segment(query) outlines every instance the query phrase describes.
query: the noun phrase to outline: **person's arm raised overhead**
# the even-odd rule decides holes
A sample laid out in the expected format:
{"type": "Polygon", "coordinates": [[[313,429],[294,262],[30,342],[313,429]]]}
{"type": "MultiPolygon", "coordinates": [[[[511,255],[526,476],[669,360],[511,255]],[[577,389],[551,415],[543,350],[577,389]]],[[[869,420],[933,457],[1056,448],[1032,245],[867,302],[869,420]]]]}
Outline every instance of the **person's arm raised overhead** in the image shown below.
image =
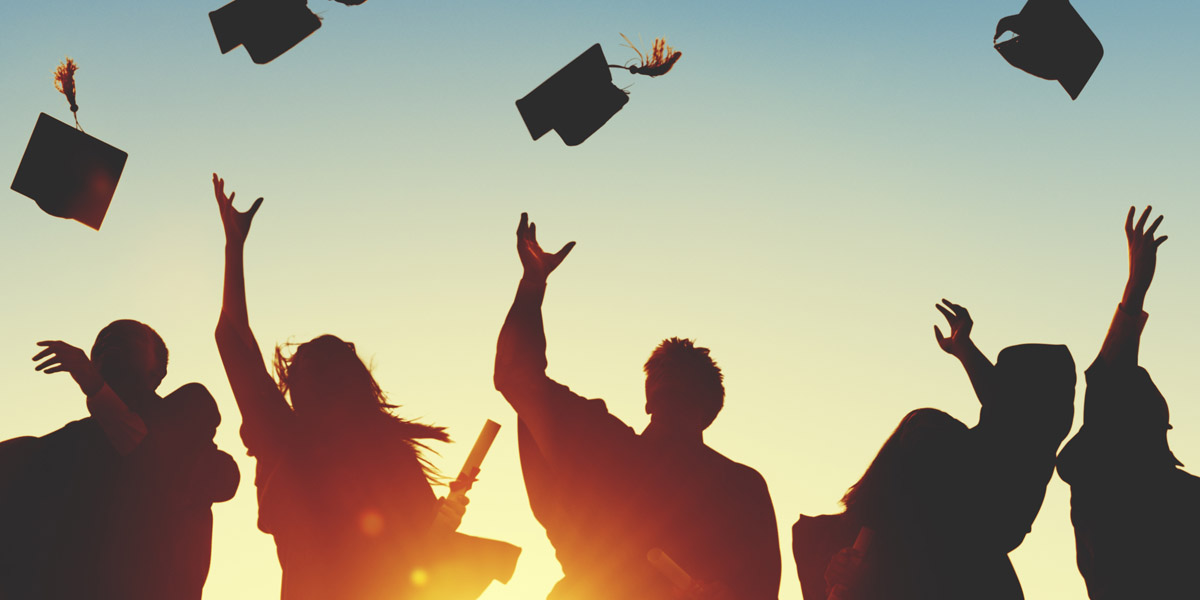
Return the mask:
{"type": "Polygon", "coordinates": [[[988,405],[993,399],[994,393],[993,378],[994,366],[970,338],[973,322],[969,313],[965,307],[953,303],[943,298],[941,304],[934,305],[946,317],[950,330],[950,336],[944,336],[938,326],[934,326],[936,340],[943,351],[955,357],[961,362],[982,405],[988,405]]]}
{"type": "Polygon", "coordinates": [[[535,430],[540,429],[542,414],[536,405],[543,396],[540,391],[547,380],[545,373],[547,365],[545,336],[541,308],[545,294],[547,278],[562,262],[576,244],[570,241],[556,253],[551,254],[542,250],[536,238],[536,225],[529,222],[527,214],[523,213],[517,231],[517,249],[523,268],[523,274],[514,301],[499,335],[494,370],[494,384],[522,418],[535,430]]]}
{"type": "Polygon", "coordinates": [[[34,361],[43,360],[34,369],[48,374],[66,372],[72,376],[86,397],[89,413],[104,432],[108,440],[120,455],[125,456],[131,453],[147,435],[148,430],[143,420],[128,408],[127,404],[108,386],[83,350],[61,341],[40,341],[37,345],[45,348],[33,357],[34,361]]]}
{"type": "Polygon", "coordinates": [[[1137,207],[1131,207],[1127,215],[1125,226],[1129,258],[1129,274],[1121,301],[1111,323],[1099,355],[1109,366],[1124,366],[1131,367],[1137,365],[1141,333],[1148,315],[1144,311],[1144,302],[1156,269],[1158,247],[1167,240],[1166,235],[1155,239],[1155,234],[1163,218],[1160,214],[1147,229],[1146,223],[1153,207],[1147,206],[1135,225],[1133,220],[1137,207]]]}
{"type": "Polygon", "coordinates": [[[290,409],[269,373],[249,324],[243,263],[244,245],[253,219],[263,200],[259,197],[247,212],[239,212],[233,206],[235,194],[225,195],[223,180],[213,173],[214,191],[226,238],[224,286],[221,311],[215,333],[218,350],[236,401],[243,418],[243,438],[252,454],[257,454],[256,448],[250,447],[260,434],[270,435],[276,424],[290,413],[290,409]]]}

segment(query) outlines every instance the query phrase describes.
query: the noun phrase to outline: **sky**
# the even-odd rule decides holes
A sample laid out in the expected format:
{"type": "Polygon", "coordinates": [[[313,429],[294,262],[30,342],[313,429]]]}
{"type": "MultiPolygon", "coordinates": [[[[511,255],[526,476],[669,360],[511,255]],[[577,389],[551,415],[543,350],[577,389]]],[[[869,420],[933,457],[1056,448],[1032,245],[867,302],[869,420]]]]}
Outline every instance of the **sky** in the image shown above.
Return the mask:
{"type": "MultiPolygon", "coordinates": [[[[116,318],[140,319],[161,333],[172,353],[163,392],[196,380],[209,387],[224,415],[216,443],[237,458],[244,478],[236,498],[214,507],[213,561],[204,593],[210,598],[270,598],[278,595],[279,573],[272,537],[257,531],[252,463],[238,437],[239,417],[211,335],[220,309],[223,236],[209,178],[217,171],[241,202],[264,197],[246,249],[250,322],[264,350],[331,332],[355,344],[403,415],[446,426],[458,443],[439,446],[435,465],[456,474],[485,418],[502,424],[460,531],[515,543],[525,549],[512,582],[490,587],[484,600],[543,598],[560,574],[550,546],[528,509],[517,459],[514,413],[490,384],[495,340],[521,273],[513,235],[521,212],[529,212],[546,247],[579,243],[550,281],[545,306],[550,374],[639,429],[645,425],[642,363],[660,339],[683,335],[710,349],[726,375],[726,407],[705,437],[711,447],[762,472],[772,493],[782,543],[781,599],[801,598],[790,549],[790,528],[799,514],[830,514],[905,412],[929,405],[974,425],[979,408],[962,368],[933,341],[934,303],[944,296],[971,309],[977,343],[991,359],[1005,346],[1028,342],[1067,343],[1078,368],[1075,430],[1082,421],[1083,369],[1094,358],[1121,293],[1127,267],[1122,226],[1128,206],[1151,204],[1167,218],[1141,358],[1172,407],[1171,447],[1185,465],[1200,464],[1200,371],[1196,371],[1200,208],[1196,196],[1200,42],[1191,31],[1200,3],[1078,1],[1074,5],[1105,46],[1105,57],[1079,98],[1008,65],[990,46],[997,19],[1020,11],[1022,2],[607,2],[410,3],[373,0],[357,7],[310,0],[324,24],[313,35],[267,66],[253,64],[242,48],[221,56],[206,16],[221,3],[43,0],[8,4],[0,24],[0,168],[14,173],[39,113],[72,120],[50,74],[65,55],[76,59],[80,124],[90,134],[130,154],[102,230],[45,215],[28,198],[6,190],[0,203],[0,438],[44,434],[87,414],[82,395],[68,377],[34,372],[35,342],[57,338],[88,349],[100,328],[116,318]],[[684,55],[671,73],[655,80],[614,71],[614,83],[630,91],[630,102],[583,145],[567,148],[553,133],[533,142],[512,103],[596,42],[613,64],[637,58],[618,34],[646,43],[661,35],[684,55]]],[[[1082,600],[1087,594],[1075,566],[1068,487],[1055,476],[1033,530],[1011,556],[1029,600],[1082,600]]]]}

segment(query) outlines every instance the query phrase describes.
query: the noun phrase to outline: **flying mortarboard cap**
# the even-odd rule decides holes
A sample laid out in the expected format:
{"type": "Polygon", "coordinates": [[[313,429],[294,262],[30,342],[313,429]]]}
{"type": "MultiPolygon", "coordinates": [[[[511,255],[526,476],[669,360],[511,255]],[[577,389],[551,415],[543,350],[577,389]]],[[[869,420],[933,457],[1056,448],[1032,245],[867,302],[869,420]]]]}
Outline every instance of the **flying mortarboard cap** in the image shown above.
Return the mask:
{"type": "Polygon", "coordinates": [[[517,101],[516,105],[532,137],[535,141],[553,128],[568,146],[579,145],[601,127],[628,102],[628,95],[613,84],[609,67],[599,44],[595,44],[524,97],[517,101]]]}
{"type": "Polygon", "coordinates": [[[227,53],[240,45],[244,46],[256,64],[266,64],[286,52],[321,27],[321,19],[308,9],[306,0],[236,0],[209,14],[221,52],[227,53]]]}
{"type": "Polygon", "coordinates": [[[1010,64],[1035,76],[1051,80],[1057,80],[1072,98],[1076,99],[1094,72],[1103,55],[1103,48],[1099,40],[1067,0],[1029,0],[1019,14],[1006,17],[999,21],[994,40],[1009,30],[1017,37],[995,44],[995,48],[1010,64]]]}
{"type": "Polygon", "coordinates": [[[43,211],[54,216],[76,220],[96,230],[100,229],[127,159],[127,153],[105,143],[42,112],[39,117],[10,188],[34,200],[43,211]]]}

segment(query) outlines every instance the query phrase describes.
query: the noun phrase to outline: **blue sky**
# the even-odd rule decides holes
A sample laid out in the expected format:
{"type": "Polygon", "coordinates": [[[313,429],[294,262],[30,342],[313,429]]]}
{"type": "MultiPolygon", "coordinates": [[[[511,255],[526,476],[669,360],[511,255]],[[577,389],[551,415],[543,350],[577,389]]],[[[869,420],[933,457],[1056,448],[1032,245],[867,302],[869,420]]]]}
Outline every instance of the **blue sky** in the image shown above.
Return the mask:
{"type": "MultiPolygon", "coordinates": [[[[244,484],[233,502],[217,507],[209,597],[273,597],[279,587],[272,539],[254,529],[253,465],[237,439],[238,416],[211,339],[219,307],[222,237],[208,179],[217,170],[244,201],[265,197],[246,252],[251,320],[266,352],[271,344],[336,332],[376,360],[376,375],[405,413],[446,425],[461,443],[444,448],[436,464],[454,473],[485,418],[505,424],[475,493],[463,531],[512,541],[526,549],[512,584],[489,589],[485,599],[541,597],[557,577],[550,547],[527,509],[516,461],[514,414],[489,384],[495,338],[520,272],[511,237],[521,211],[530,212],[545,244],[580,243],[552,281],[546,307],[552,375],[585,395],[601,397],[632,426],[644,425],[640,365],[658,340],[680,334],[709,347],[726,372],[728,405],[707,436],[711,446],[762,471],[772,490],[783,542],[782,599],[799,598],[787,533],[797,514],[831,513],[904,412],[934,405],[973,425],[978,410],[965,375],[932,341],[933,303],[945,296],[972,309],[979,344],[991,358],[1004,346],[1030,341],[1067,343],[1081,372],[1096,352],[1125,280],[1123,218],[1129,205],[1150,203],[1166,216],[1158,279],[1150,293],[1143,360],[1172,405],[1172,446],[1185,464],[1200,460],[1200,408],[1194,403],[1198,239],[1200,212],[1195,201],[1200,46],[1191,30],[1200,6],[1180,2],[1074,3],[1105,46],[1106,55],[1079,99],[1008,65],[990,46],[997,19],[1020,11],[1021,2],[455,3],[428,5],[374,0],[358,7],[312,0],[323,28],[270,65],[254,65],[242,49],[221,56],[206,16],[220,4],[44,1],[9,5],[0,26],[1,163],[14,172],[39,111],[70,121],[65,100],[52,88],[51,71],[66,54],[78,60],[79,118],[85,130],[131,155],[102,231],[49,217],[11,190],[1,205],[0,379],[6,382],[0,438],[44,433],[86,413],[68,378],[38,375],[29,360],[38,340],[56,337],[88,348],[97,330],[115,318],[138,318],[159,329],[173,353],[166,389],[197,380],[211,388],[226,418],[217,439],[242,465],[244,484]],[[662,35],[684,55],[670,75],[654,80],[613,72],[617,85],[630,86],[630,103],[584,145],[567,149],[553,134],[532,142],[512,103],[595,42],[615,64],[634,58],[618,34],[646,42],[662,35]]],[[[1086,598],[1075,564],[1066,486],[1055,478],[1035,529],[1013,556],[1028,599],[1086,598]]],[[[1076,399],[1078,428],[1083,400],[1082,376],[1076,399]]]]}

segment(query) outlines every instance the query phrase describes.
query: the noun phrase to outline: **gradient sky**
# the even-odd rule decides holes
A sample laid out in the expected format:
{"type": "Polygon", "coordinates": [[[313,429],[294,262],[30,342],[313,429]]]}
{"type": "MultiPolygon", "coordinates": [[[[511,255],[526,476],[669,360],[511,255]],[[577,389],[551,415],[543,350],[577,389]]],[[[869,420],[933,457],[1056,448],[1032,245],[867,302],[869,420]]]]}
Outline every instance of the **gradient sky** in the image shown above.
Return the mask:
{"type": "MultiPolygon", "coordinates": [[[[325,22],[312,36],[269,65],[254,65],[242,48],[221,56],[206,15],[221,2],[40,1],[7,3],[0,25],[0,164],[14,174],[39,111],[70,121],[66,100],[53,89],[51,72],[66,54],[77,60],[79,119],[85,131],[130,153],[102,231],[42,214],[26,197],[6,190],[0,208],[0,381],[0,438],[46,433],[87,413],[70,377],[33,371],[37,340],[60,339],[88,348],[100,327],[117,318],[135,318],[156,327],[172,351],[164,393],[192,380],[208,385],[225,416],[216,441],[238,459],[244,478],[235,500],[217,506],[208,598],[276,598],[280,578],[272,538],[257,531],[252,465],[236,433],[240,420],[211,336],[219,310],[223,238],[209,178],[217,170],[242,202],[265,196],[247,247],[251,323],[263,347],[331,332],[355,343],[403,414],[447,426],[460,443],[442,446],[436,465],[455,474],[485,418],[504,425],[475,490],[462,532],[508,540],[525,548],[513,581],[487,591],[485,600],[542,598],[560,574],[549,544],[528,509],[517,461],[514,414],[490,383],[495,339],[520,274],[513,234],[520,212],[529,211],[547,248],[575,239],[579,245],[551,280],[545,308],[551,375],[584,395],[599,397],[636,429],[645,425],[641,365],[659,339],[685,335],[710,348],[726,374],[727,406],[705,437],[712,447],[762,472],[772,491],[783,544],[782,599],[799,599],[788,530],[799,514],[831,513],[904,413],[922,406],[939,407],[973,426],[979,410],[965,374],[933,341],[934,303],[944,296],[972,310],[977,343],[992,358],[1005,346],[1027,342],[1067,343],[1080,371],[1075,429],[1081,424],[1083,370],[1095,355],[1125,281],[1124,214],[1130,205],[1150,203],[1166,216],[1157,280],[1150,293],[1142,360],[1172,405],[1172,448],[1185,464],[1200,463],[1200,371],[1195,370],[1200,217],[1196,194],[1200,44],[1191,29],[1200,18],[1195,2],[1075,2],[1107,53],[1080,98],[1009,66],[990,46],[995,22],[1023,6],[1018,2],[584,2],[423,3],[374,0],[358,7],[310,0],[325,22]],[[532,142],[512,103],[596,41],[614,64],[636,57],[620,43],[622,31],[636,41],[663,36],[684,55],[670,75],[655,80],[613,72],[631,102],[585,144],[566,148],[554,134],[532,142]]],[[[1087,595],[1075,565],[1067,486],[1055,477],[1033,531],[1012,557],[1029,600],[1081,600],[1087,595]]]]}

